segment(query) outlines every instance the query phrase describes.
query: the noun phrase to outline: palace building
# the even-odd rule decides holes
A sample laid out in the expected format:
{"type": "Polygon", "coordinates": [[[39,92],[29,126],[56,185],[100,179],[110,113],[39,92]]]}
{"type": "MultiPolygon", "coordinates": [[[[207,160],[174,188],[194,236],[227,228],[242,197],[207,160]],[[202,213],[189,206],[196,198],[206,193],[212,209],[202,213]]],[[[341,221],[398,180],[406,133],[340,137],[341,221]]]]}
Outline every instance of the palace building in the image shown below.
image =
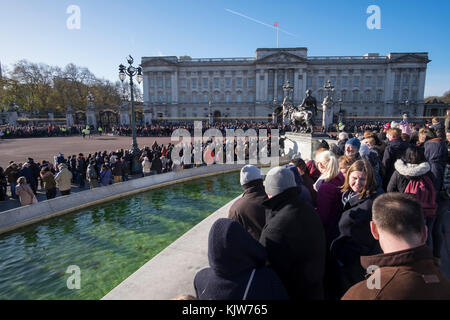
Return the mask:
{"type": "Polygon", "coordinates": [[[154,119],[185,119],[206,118],[211,114],[217,119],[267,119],[281,103],[284,97],[283,86],[288,79],[293,87],[292,97],[295,105],[300,104],[305,96],[305,91],[310,88],[319,106],[327,93],[324,86],[329,79],[334,88],[333,101],[343,100],[335,105],[335,110],[341,108],[345,117],[372,118],[400,116],[402,112],[408,111],[411,117],[424,115],[424,93],[427,65],[430,61],[426,52],[390,53],[384,56],[372,52],[361,56],[308,56],[306,48],[298,48],[258,48],[253,58],[205,58],[195,59],[188,56],[169,56],[143,57],[141,63],[144,73],[143,89],[144,93],[144,110],[151,113],[154,119]]]}

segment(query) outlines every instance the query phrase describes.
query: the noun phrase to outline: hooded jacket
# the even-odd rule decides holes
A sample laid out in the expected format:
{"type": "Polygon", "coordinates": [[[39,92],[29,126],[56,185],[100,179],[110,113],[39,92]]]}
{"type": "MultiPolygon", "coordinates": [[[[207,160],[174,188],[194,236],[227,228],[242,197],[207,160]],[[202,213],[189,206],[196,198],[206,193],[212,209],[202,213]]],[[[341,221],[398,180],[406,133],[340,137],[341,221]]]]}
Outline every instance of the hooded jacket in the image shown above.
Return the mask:
{"type": "Polygon", "coordinates": [[[428,162],[424,162],[420,164],[412,164],[406,163],[399,158],[394,164],[395,170],[390,180],[387,188],[387,192],[398,192],[403,193],[407,186],[410,180],[418,180],[424,176],[429,175],[430,171],[430,166],[428,162]]]}
{"type": "Polygon", "coordinates": [[[228,218],[232,219],[240,223],[244,228],[248,232],[258,241],[260,237],[262,229],[265,224],[265,207],[261,204],[268,199],[264,187],[262,179],[251,181],[243,186],[245,190],[242,197],[235,202],[231,207],[229,213],[228,218]]]}
{"type": "Polygon", "coordinates": [[[294,299],[309,300],[323,299],[324,295],[323,288],[323,279],[324,275],[326,247],[324,230],[320,219],[312,207],[298,196],[298,187],[292,187],[262,203],[266,208],[266,224],[261,234],[260,243],[264,245],[267,251],[269,266],[273,268],[284,284],[290,297],[294,299]]]}
{"type": "Polygon", "coordinates": [[[209,233],[208,244],[208,258],[210,266],[198,272],[194,279],[194,286],[198,300],[243,300],[247,290],[246,300],[277,300],[289,298],[279,278],[272,269],[265,267],[266,259],[266,252],[263,246],[257,241],[237,222],[231,219],[220,218],[213,224],[209,233]]]}
{"type": "MultiPolygon", "coordinates": [[[[380,279],[380,288],[369,289],[365,280],[355,285],[343,296],[342,300],[426,300],[430,299],[434,300],[443,299],[450,300],[450,282],[435,265],[433,259],[433,255],[430,249],[425,245],[420,247],[384,254],[361,257],[361,264],[366,270],[370,265],[375,265],[379,267],[380,279]]],[[[367,279],[374,273],[366,275],[367,279]]]]}

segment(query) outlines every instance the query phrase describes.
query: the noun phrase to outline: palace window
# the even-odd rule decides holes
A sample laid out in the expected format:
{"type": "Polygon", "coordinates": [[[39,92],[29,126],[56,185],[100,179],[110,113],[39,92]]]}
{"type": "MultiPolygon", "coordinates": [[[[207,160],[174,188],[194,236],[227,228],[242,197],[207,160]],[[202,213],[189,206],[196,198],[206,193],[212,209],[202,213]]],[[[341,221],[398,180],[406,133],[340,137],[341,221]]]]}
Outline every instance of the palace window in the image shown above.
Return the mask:
{"type": "Polygon", "coordinates": [[[371,78],[372,77],[368,76],[366,78],[366,87],[371,86],[371,78]]]}
{"type": "Polygon", "coordinates": [[[167,80],[166,81],[166,86],[167,88],[171,88],[171,80],[169,79],[167,80]]]}
{"type": "Polygon", "coordinates": [[[242,78],[237,78],[237,87],[242,87],[242,78]]]}
{"type": "Polygon", "coordinates": [[[248,98],[248,102],[253,102],[254,101],[254,97],[253,93],[249,93],[248,98]]]}
{"type": "Polygon", "coordinates": [[[239,93],[237,95],[237,102],[240,102],[238,103],[242,102],[242,95],[243,94],[239,93]]]}
{"type": "Polygon", "coordinates": [[[378,77],[377,80],[377,85],[378,87],[382,87],[383,85],[383,79],[384,81],[383,77],[378,77]]]}
{"type": "Polygon", "coordinates": [[[219,88],[219,80],[217,77],[215,80],[214,78],[215,88],[219,88]]]}
{"type": "Polygon", "coordinates": [[[248,87],[250,87],[250,89],[253,85],[253,79],[248,79],[248,87]]]}
{"type": "Polygon", "coordinates": [[[181,81],[181,86],[182,88],[186,88],[186,81],[187,80],[183,79],[181,81]]]}
{"type": "Polygon", "coordinates": [[[319,77],[319,87],[323,87],[324,85],[324,77],[319,77]]]}
{"type": "Polygon", "coordinates": [[[226,87],[229,87],[227,88],[231,87],[231,79],[230,78],[226,78],[226,87]]]}
{"type": "Polygon", "coordinates": [[[192,88],[197,88],[197,79],[192,79],[192,88]]]}
{"type": "Polygon", "coordinates": [[[348,78],[347,77],[343,77],[342,80],[342,87],[347,87],[348,83],[348,78]]]}
{"type": "Polygon", "coordinates": [[[208,87],[208,80],[209,79],[205,78],[203,80],[203,87],[206,88],[208,87]]]}
{"type": "Polygon", "coordinates": [[[360,78],[359,76],[354,76],[353,79],[353,86],[359,86],[360,78]]]}
{"type": "Polygon", "coordinates": [[[230,103],[231,99],[231,97],[230,93],[226,93],[226,103],[230,103]]]}
{"type": "Polygon", "coordinates": [[[382,100],[382,91],[378,91],[376,95],[376,102],[381,102],[382,100]]]}
{"type": "Polygon", "coordinates": [[[353,90],[353,102],[359,102],[360,100],[359,95],[359,91],[355,90],[354,92],[353,90]]]}

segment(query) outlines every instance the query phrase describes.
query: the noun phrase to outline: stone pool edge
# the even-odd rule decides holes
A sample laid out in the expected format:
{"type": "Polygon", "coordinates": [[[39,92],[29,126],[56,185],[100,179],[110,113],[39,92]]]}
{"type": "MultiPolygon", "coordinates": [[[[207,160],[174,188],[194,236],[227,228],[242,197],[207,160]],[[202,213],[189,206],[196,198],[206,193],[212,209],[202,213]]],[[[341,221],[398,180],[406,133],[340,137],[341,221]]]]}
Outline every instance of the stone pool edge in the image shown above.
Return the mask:
{"type": "Polygon", "coordinates": [[[170,185],[220,174],[224,174],[238,171],[245,165],[241,164],[236,164],[228,165],[220,165],[206,166],[151,176],[119,183],[107,186],[71,194],[72,195],[58,197],[54,199],[44,201],[28,206],[11,209],[0,213],[0,234],[6,233],[35,223],[104,203],[170,185]]]}

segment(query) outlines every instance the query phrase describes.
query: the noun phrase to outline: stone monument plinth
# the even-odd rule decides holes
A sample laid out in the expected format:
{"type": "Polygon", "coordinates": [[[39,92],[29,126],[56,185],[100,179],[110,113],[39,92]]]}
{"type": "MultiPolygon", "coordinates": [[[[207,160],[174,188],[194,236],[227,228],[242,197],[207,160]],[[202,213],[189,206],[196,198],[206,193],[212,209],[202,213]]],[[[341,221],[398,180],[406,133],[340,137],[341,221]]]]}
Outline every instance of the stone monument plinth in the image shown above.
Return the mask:
{"type": "Polygon", "coordinates": [[[332,139],[326,135],[322,135],[316,134],[313,135],[305,133],[295,133],[287,132],[285,135],[286,139],[284,141],[284,153],[288,158],[292,159],[297,157],[301,157],[304,161],[310,160],[315,158],[315,152],[323,139],[330,145],[330,148],[332,144],[337,144],[337,140],[332,139]]]}

